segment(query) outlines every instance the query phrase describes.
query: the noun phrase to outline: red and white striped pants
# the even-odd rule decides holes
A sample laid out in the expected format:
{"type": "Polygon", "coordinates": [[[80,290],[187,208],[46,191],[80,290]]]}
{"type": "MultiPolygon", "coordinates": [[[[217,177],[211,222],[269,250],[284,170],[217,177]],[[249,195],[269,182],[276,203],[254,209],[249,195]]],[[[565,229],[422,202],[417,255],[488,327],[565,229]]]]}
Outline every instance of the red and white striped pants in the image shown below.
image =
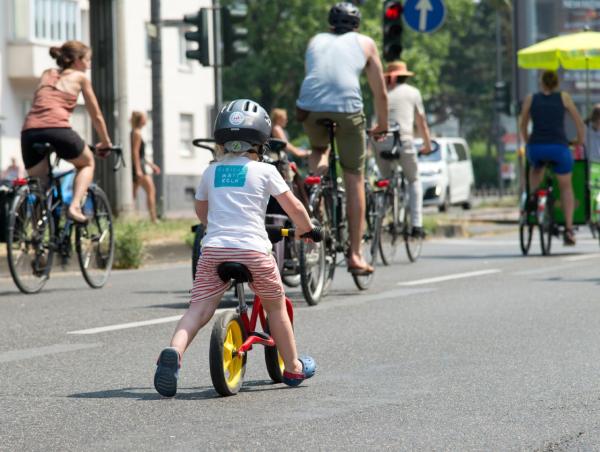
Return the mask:
{"type": "Polygon", "coordinates": [[[213,298],[217,295],[222,295],[229,287],[229,282],[223,282],[217,273],[217,267],[224,262],[235,262],[245,265],[253,276],[253,282],[249,283],[250,288],[264,301],[281,301],[284,295],[284,290],[276,262],[272,254],[266,254],[251,250],[228,248],[204,247],[197,265],[196,275],[191,294],[191,303],[203,301],[213,298]]]}

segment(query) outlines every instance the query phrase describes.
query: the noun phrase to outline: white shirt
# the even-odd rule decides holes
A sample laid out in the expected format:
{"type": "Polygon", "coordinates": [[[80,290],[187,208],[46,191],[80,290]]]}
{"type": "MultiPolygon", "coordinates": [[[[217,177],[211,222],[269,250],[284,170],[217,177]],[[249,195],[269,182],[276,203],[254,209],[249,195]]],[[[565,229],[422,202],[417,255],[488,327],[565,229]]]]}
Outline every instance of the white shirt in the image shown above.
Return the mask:
{"type": "Polygon", "coordinates": [[[425,115],[422,97],[418,89],[407,84],[403,83],[395,86],[392,90],[388,91],[389,119],[389,123],[398,123],[400,127],[401,140],[405,142],[413,140],[414,121],[415,111],[418,111],[421,115],[425,115]]]}
{"type": "Polygon", "coordinates": [[[196,200],[208,201],[208,222],[206,235],[202,241],[202,247],[214,247],[244,249],[268,253],[273,248],[265,228],[265,217],[269,197],[282,194],[290,189],[273,165],[252,160],[244,156],[227,156],[224,160],[210,165],[205,172],[196,192],[196,200]]]}

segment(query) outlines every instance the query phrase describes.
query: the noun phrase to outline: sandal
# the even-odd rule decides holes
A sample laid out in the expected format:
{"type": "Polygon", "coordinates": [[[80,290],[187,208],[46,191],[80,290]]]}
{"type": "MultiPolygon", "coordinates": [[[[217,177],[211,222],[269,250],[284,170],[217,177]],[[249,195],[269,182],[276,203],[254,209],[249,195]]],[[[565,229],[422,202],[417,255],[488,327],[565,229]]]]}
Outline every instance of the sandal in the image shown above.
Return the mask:
{"type": "Polygon", "coordinates": [[[576,242],[574,233],[572,229],[566,229],[564,232],[563,238],[563,242],[564,246],[575,246],[576,242]]]}
{"type": "Polygon", "coordinates": [[[315,374],[316,368],[316,364],[312,357],[306,356],[298,358],[302,364],[303,370],[301,374],[284,371],[283,376],[282,382],[287,385],[293,387],[300,385],[304,380],[310,378],[315,374]]]}
{"type": "Polygon", "coordinates": [[[177,391],[177,383],[179,371],[181,364],[181,360],[178,350],[172,347],[169,347],[162,350],[157,361],[157,366],[154,378],[154,384],[155,388],[159,394],[165,397],[174,397],[177,391]]]}
{"type": "Polygon", "coordinates": [[[364,266],[348,266],[348,273],[349,271],[352,275],[361,276],[367,276],[373,273],[374,269],[371,265],[367,264],[364,266]]]}

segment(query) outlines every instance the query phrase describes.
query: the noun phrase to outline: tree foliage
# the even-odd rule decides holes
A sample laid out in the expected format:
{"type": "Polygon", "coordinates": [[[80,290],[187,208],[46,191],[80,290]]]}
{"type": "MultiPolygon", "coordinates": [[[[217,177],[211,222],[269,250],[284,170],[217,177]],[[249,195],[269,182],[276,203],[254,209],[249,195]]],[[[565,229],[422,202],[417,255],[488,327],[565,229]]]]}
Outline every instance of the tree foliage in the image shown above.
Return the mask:
{"type": "MultiPolygon", "coordinates": [[[[446,20],[441,29],[432,34],[417,33],[404,26],[404,49],[402,57],[416,74],[410,82],[421,90],[429,112],[441,121],[452,115],[460,120],[464,130],[472,137],[484,138],[490,133],[493,116],[492,98],[495,75],[495,11],[501,10],[506,18],[506,0],[483,0],[477,3],[472,0],[445,0],[448,9],[446,20]]],[[[224,99],[247,97],[255,99],[267,108],[282,107],[292,113],[304,74],[304,53],[309,40],[315,33],[328,30],[327,15],[334,0],[247,0],[249,14],[247,24],[249,31],[248,41],[252,50],[250,55],[224,70],[224,99]]],[[[383,0],[366,0],[361,7],[363,19],[360,32],[372,37],[380,46],[382,41],[382,18],[383,0]]],[[[371,95],[365,80],[362,80],[367,116],[372,113],[371,95]]],[[[290,127],[293,131],[299,131],[299,126],[291,120],[290,127]]],[[[236,0],[224,0],[223,4],[229,4],[236,0]]]]}

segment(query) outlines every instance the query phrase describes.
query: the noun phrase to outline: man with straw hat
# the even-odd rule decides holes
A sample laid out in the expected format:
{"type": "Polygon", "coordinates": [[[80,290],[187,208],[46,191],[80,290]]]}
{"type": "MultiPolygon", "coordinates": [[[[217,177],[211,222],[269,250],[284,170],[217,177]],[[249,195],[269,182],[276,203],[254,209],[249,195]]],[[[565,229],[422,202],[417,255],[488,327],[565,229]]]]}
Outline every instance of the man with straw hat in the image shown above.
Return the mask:
{"type": "MultiPolygon", "coordinates": [[[[402,61],[396,61],[388,64],[384,77],[388,92],[389,118],[389,124],[398,124],[400,129],[400,137],[402,145],[399,163],[409,184],[411,218],[413,227],[412,236],[423,236],[422,217],[422,188],[419,178],[417,153],[415,151],[413,143],[414,138],[413,133],[415,123],[420,136],[423,138],[423,147],[420,152],[427,154],[431,151],[431,141],[429,129],[427,125],[421,92],[416,88],[405,83],[414,73],[408,70],[406,63],[402,61]]],[[[393,162],[380,158],[377,151],[376,156],[379,169],[384,177],[390,177],[393,162]]],[[[375,144],[378,150],[386,149],[393,142],[390,136],[385,142],[375,144]]]]}

